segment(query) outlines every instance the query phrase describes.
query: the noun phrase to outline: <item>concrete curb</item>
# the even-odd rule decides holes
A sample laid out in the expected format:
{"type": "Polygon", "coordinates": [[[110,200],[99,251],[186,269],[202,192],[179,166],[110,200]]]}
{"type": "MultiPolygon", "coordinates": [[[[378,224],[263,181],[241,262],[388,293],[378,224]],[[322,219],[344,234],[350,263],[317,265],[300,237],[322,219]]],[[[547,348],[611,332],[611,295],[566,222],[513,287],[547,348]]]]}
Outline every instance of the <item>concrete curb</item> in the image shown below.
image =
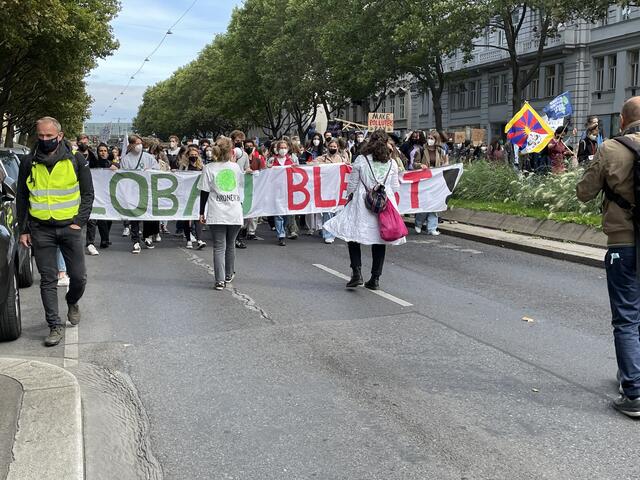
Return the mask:
{"type": "Polygon", "coordinates": [[[4,358],[0,358],[0,374],[13,378],[22,385],[23,393],[22,405],[19,411],[16,434],[13,447],[13,461],[10,465],[7,480],[25,480],[29,479],[50,480],[80,480],[84,478],[84,461],[80,388],[74,375],[59,367],[38,361],[4,358]]]}
{"type": "Polygon", "coordinates": [[[607,237],[603,232],[589,226],[570,223],[557,222],[553,220],[543,220],[526,217],[460,208],[453,208],[440,214],[441,218],[445,220],[487,228],[564,242],[568,242],[598,248],[607,248],[607,237]]]}

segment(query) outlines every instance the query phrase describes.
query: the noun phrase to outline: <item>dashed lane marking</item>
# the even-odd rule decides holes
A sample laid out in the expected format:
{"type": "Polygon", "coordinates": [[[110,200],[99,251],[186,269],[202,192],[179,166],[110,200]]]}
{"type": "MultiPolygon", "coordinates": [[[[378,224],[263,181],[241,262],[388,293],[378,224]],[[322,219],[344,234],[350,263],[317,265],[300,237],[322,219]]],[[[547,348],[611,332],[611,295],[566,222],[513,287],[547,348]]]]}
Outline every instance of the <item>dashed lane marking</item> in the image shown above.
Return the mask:
{"type": "MultiPolygon", "coordinates": [[[[403,307],[409,307],[414,305],[401,299],[381,290],[370,290],[366,289],[370,292],[397,304],[403,307]]],[[[313,264],[313,266],[333,275],[344,280],[349,281],[351,278],[337,271],[325,266],[321,264],[313,264]]]]}

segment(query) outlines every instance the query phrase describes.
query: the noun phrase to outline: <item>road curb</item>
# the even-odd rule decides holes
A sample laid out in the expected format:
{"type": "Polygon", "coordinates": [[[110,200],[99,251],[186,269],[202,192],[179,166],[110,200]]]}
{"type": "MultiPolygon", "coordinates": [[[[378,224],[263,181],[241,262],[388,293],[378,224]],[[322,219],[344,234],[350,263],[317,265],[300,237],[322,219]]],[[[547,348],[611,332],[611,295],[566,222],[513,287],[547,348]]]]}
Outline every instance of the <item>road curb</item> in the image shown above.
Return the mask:
{"type": "Polygon", "coordinates": [[[9,467],[8,480],[25,480],[29,479],[50,480],[80,480],[84,478],[84,461],[80,388],[74,375],[66,370],[48,363],[31,360],[0,358],[0,374],[10,377],[21,384],[23,391],[22,404],[19,411],[17,422],[17,429],[13,446],[13,460],[9,467]]]}

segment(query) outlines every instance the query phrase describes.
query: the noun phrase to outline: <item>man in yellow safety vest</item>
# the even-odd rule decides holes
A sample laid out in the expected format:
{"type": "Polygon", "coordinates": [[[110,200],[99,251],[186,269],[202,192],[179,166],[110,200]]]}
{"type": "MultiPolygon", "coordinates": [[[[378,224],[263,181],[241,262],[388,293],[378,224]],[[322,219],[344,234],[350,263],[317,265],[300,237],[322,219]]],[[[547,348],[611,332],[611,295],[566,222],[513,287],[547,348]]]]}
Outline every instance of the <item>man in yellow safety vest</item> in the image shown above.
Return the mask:
{"type": "Polygon", "coordinates": [[[66,298],[68,306],[68,321],[75,326],[80,322],[79,301],[85,291],[86,281],[82,228],[87,222],[91,213],[94,197],[92,178],[87,162],[82,154],[72,152],[64,137],[60,123],[52,117],[43,117],[36,124],[38,140],[33,154],[22,161],[18,178],[17,213],[20,224],[20,244],[32,248],[41,278],[41,295],[50,332],[45,339],[45,346],[56,346],[64,336],[63,324],[59,317],[57,292],[58,272],[56,255],[58,247],[64,258],[70,283],[66,298]]]}

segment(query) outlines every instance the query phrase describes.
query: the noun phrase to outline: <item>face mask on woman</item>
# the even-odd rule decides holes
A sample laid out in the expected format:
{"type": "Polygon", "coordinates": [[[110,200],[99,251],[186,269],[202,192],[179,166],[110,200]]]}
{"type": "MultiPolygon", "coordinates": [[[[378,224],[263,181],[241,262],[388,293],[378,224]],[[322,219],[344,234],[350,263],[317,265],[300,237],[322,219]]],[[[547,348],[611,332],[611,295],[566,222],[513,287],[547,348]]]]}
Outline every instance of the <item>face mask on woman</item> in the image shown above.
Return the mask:
{"type": "Polygon", "coordinates": [[[435,139],[431,138],[430,137],[427,141],[428,146],[434,146],[436,142],[435,143],[435,139]]]}
{"type": "Polygon", "coordinates": [[[318,146],[320,145],[320,140],[316,138],[316,139],[313,140],[313,145],[317,147],[318,146]]]}
{"type": "Polygon", "coordinates": [[[189,161],[192,163],[196,163],[198,159],[198,157],[196,156],[189,156],[189,161]]]}
{"type": "Polygon", "coordinates": [[[134,147],[134,152],[139,154],[140,153],[141,153],[143,149],[143,145],[141,144],[136,144],[134,147]]]}
{"type": "Polygon", "coordinates": [[[329,153],[332,155],[336,154],[338,151],[338,149],[336,148],[329,148],[329,153]]]}
{"type": "Polygon", "coordinates": [[[597,139],[597,135],[593,134],[590,134],[589,137],[592,141],[596,141],[597,139]]]}
{"type": "Polygon", "coordinates": [[[278,151],[278,155],[282,157],[285,157],[287,155],[288,151],[288,149],[279,149],[278,151]]]}

